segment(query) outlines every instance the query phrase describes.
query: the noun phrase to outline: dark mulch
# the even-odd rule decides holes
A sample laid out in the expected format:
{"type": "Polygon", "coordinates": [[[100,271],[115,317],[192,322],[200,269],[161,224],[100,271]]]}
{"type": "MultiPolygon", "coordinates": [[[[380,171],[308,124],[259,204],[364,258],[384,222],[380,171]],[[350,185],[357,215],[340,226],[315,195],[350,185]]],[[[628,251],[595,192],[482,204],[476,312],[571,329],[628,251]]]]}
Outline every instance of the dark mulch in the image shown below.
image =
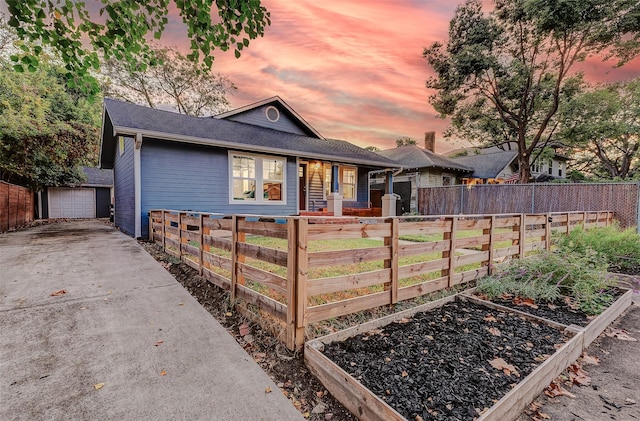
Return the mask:
{"type": "MultiPolygon", "coordinates": [[[[518,310],[542,318],[566,325],[587,326],[595,316],[590,316],[585,313],[576,307],[576,304],[566,297],[549,302],[534,302],[531,300],[523,300],[518,297],[508,298],[497,297],[489,300],[500,305],[518,310]]],[[[624,290],[613,288],[605,292],[611,295],[616,299],[624,294],[624,290]]]]}
{"type": "Polygon", "coordinates": [[[501,312],[471,303],[451,303],[444,306],[357,336],[324,346],[324,354],[408,419],[441,420],[471,420],[486,408],[490,407],[522,379],[530,373],[566,339],[559,331],[544,325],[533,323],[511,313],[501,312]],[[503,366],[497,358],[505,360],[503,366]]]}
{"type": "Polygon", "coordinates": [[[568,326],[572,324],[580,326],[585,326],[590,322],[591,318],[583,312],[574,308],[563,299],[559,299],[552,302],[544,302],[532,304],[521,304],[518,300],[499,298],[494,298],[489,301],[514,309],[559,323],[563,324],[568,326]]]}
{"type": "Polygon", "coordinates": [[[501,312],[471,303],[455,303],[444,306],[357,336],[324,346],[324,354],[408,419],[441,420],[472,420],[482,411],[491,406],[556,350],[556,345],[567,341],[561,332],[548,326],[528,321],[511,313],[501,312]],[[507,366],[501,365],[497,358],[502,358],[507,366]]]}

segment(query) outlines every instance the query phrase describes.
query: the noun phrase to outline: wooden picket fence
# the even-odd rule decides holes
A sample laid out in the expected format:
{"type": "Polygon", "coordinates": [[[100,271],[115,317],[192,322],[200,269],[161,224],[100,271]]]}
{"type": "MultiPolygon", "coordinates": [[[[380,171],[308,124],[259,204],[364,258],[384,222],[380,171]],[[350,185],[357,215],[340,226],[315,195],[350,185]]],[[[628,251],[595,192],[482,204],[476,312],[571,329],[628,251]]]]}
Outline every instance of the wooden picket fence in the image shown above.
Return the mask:
{"type": "Polygon", "coordinates": [[[491,273],[493,265],[509,258],[520,258],[536,250],[550,248],[552,232],[568,233],[576,227],[590,228],[612,224],[613,212],[573,212],[538,214],[429,216],[413,216],[388,218],[326,217],[231,215],[163,210],[154,210],[150,212],[149,226],[150,240],[162,245],[165,251],[195,269],[211,283],[230,292],[233,303],[251,307],[254,312],[265,312],[280,325],[280,339],[291,349],[299,348],[305,342],[305,329],[311,324],[329,319],[407,300],[477,279],[491,273]],[[357,239],[371,239],[370,243],[355,247],[352,242],[357,239]]]}

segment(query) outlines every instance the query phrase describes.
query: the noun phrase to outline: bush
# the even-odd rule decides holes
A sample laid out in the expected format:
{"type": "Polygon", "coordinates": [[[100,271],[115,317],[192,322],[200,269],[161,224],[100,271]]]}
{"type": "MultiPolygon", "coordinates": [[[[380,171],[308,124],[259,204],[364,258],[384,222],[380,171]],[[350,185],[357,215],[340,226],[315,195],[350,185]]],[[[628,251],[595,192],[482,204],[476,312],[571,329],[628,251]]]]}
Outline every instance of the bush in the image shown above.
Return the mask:
{"type": "Polygon", "coordinates": [[[539,301],[552,302],[564,295],[572,297],[577,303],[580,309],[587,314],[597,314],[603,311],[613,300],[613,296],[605,292],[616,283],[606,276],[607,262],[594,251],[587,249],[584,253],[569,251],[542,251],[527,258],[512,260],[498,269],[497,273],[478,281],[478,291],[490,298],[498,297],[504,294],[510,294],[539,301]]]}
{"type": "Polygon", "coordinates": [[[589,250],[594,251],[598,256],[606,261],[610,271],[619,272],[630,272],[640,264],[640,237],[633,228],[622,230],[616,225],[612,226],[597,228],[586,231],[580,228],[574,230],[568,235],[563,235],[555,238],[556,249],[562,252],[568,252],[585,253],[589,250]]]}

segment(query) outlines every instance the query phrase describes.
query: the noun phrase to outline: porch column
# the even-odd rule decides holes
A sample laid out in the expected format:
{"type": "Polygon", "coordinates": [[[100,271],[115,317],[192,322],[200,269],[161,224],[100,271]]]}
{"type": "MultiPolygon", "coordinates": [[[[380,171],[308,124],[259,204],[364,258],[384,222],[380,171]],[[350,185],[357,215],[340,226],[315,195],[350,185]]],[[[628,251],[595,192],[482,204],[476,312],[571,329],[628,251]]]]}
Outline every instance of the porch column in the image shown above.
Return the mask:
{"type": "Polygon", "coordinates": [[[391,171],[385,173],[385,193],[382,198],[382,216],[396,216],[396,202],[399,196],[393,193],[393,175],[391,171]]]}
{"type": "Polygon", "coordinates": [[[135,138],[134,149],[134,206],[135,218],[134,216],[135,224],[135,238],[141,238],[141,169],[140,167],[141,163],[140,153],[143,140],[142,133],[137,133],[135,138]]]}
{"type": "Polygon", "coordinates": [[[334,216],[342,216],[342,197],[339,192],[339,169],[338,165],[332,164],[331,181],[331,191],[327,199],[327,211],[333,213],[334,216]]]}

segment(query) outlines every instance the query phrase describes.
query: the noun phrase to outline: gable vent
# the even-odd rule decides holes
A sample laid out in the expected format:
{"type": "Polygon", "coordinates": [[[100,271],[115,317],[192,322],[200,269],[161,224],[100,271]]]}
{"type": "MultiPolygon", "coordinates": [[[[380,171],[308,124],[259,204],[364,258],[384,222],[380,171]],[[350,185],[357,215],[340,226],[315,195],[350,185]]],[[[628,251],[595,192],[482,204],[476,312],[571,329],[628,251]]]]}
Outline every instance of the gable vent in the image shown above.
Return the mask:
{"type": "Polygon", "coordinates": [[[266,108],[265,113],[267,119],[272,122],[276,122],[280,119],[280,114],[277,108],[273,106],[270,106],[266,108]]]}

